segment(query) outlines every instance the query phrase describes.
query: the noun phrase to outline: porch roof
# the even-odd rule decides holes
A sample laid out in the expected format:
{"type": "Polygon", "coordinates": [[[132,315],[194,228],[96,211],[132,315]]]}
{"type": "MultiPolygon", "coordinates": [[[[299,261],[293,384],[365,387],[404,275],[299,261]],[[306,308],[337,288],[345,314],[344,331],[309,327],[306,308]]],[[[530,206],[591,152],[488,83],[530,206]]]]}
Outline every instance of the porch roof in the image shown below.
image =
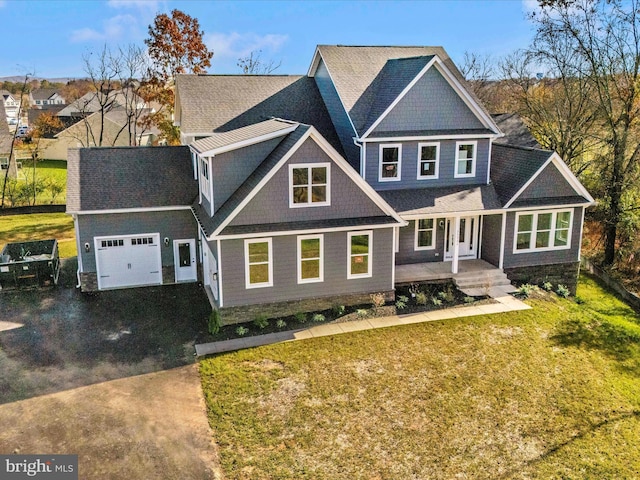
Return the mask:
{"type": "Polygon", "coordinates": [[[501,209],[502,205],[492,183],[488,185],[444,187],[427,189],[403,189],[377,192],[401,215],[421,215],[446,214],[460,212],[479,211],[501,209]]]}

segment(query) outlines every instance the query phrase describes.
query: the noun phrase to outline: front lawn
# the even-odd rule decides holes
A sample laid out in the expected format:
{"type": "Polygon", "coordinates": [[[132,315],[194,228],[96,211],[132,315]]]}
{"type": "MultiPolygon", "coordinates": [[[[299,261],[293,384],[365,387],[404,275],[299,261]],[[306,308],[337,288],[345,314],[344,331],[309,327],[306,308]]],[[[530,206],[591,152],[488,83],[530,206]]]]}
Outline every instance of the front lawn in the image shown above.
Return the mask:
{"type": "Polygon", "coordinates": [[[72,217],[63,213],[56,213],[54,214],[32,214],[0,216],[0,250],[6,243],[20,242],[28,240],[41,240],[53,238],[57,239],[59,247],[59,254],[61,258],[65,258],[72,257],[77,255],[74,226],[72,217]]]}
{"type": "Polygon", "coordinates": [[[530,300],[533,310],[403,326],[281,344],[236,352],[202,360],[200,370],[210,419],[226,479],[326,479],[571,478],[638,478],[640,462],[640,317],[588,277],[582,277],[578,292],[581,304],[546,293],[530,300]]]}

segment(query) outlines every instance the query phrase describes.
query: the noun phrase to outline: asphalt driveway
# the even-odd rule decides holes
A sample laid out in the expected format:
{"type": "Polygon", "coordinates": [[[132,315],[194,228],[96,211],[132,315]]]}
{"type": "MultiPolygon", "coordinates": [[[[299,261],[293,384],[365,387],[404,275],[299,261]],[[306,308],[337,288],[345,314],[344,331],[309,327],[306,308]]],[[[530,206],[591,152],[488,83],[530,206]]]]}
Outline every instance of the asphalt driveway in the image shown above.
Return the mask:
{"type": "Polygon", "coordinates": [[[210,309],[206,296],[200,286],[193,284],[120,290],[87,295],[75,290],[75,265],[68,261],[63,268],[60,285],[56,288],[0,292],[0,321],[19,323],[22,327],[0,332],[0,404],[115,379],[164,370],[194,362],[194,344],[206,332],[206,322],[210,309]]]}

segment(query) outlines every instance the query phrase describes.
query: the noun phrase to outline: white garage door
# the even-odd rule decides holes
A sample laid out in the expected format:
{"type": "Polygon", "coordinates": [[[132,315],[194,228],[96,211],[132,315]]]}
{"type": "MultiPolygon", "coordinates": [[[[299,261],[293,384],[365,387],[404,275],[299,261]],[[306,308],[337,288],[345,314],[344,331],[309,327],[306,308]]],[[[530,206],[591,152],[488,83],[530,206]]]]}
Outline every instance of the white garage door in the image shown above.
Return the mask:
{"type": "Polygon", "coordinates": [[[129,236],[95,237],[95,244],[96,260],[99,289],[119,288],[148,285],[157,285],[162,283],[161,258],[159,234],[145,234],[141,235],[129,236]]]}

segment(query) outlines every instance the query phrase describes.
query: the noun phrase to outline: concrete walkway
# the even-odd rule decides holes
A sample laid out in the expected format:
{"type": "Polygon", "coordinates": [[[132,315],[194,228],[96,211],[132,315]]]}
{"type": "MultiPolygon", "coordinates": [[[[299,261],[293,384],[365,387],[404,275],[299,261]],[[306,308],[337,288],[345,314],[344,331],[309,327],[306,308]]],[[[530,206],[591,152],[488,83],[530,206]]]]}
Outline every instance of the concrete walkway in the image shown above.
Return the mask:
{"type": "Polygon", "coordinates": [[[240,338],[229,340],[196,345],[196,355],[201,356],[222,353],[277,343],[306,339],[380,328],[439,320],[474,316],[530,309],[531,307],[497,287],[488,293],[498,303],[483,305],[459,307],[405,315],[398,315],[338,323],[329,323],[303,329],[240,338]]]}

